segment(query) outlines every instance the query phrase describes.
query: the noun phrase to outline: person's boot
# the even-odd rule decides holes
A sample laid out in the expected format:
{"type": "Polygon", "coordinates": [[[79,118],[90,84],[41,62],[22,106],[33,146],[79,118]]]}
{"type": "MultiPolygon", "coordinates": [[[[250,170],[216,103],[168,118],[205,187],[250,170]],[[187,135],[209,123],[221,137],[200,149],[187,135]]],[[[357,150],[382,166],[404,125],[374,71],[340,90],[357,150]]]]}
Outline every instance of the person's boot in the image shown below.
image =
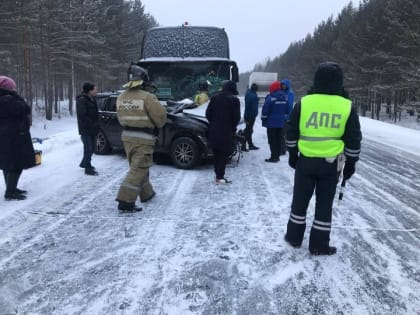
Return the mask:
{"type": "Polygon", "coordinates": [[[222,179],[216,179],[215,182],[217,185],[222,184],[230,184],[233,182],[225,178],[220,178],[222,179]]]}
{"type": "Polygon", "coordinates": [[[333,255],[337,252],[337,248],[332,246],[328,246],[328,247],[316,249],[317,248],[309,248],[310,253],[313,255],[333,255]]]}
{"type": "Polygon", "coordinates": [[[93,168],[87,168],[85,169],[85,173],[86,175],[90,175],[94,176],[98,175],[98,172],[93,168]]]}
{"type": "Polygon", "coordinates": [[[297,248],[301,247],[301,243],[293,242],[295,241],[290,241],[287,236],[287,235],[288,234],[284,235],[284,239],[287,243],[293,247],[297,248]]]}
{"type": "Polygon", "coordinates": [[[248,152],[249,150],[248,151],[247,147],[245,142],[244,144],[242,144],[241,150],[244,152],[248,152]]]}
{"type": "Polygon", "coordinates": [[[142,199],[141,200],[142,204],[143,203],[150,201],[156,194],[154,191],[153,194],[146,198],[142,199]]]}
{"type": "Polygon", "coordinates": [[[249,150],[257,150],[260,148],[256,146],[255,146],[252,142],[249,146],[249,150]]]}
{"type": "Polygon", "coordinates": [[[118,205],[118,210],[120,210],[122,212],[135,212],[142,211],[142,208],[135,205],[135,203],[130,203],[118,200],[119,204],[118,205]]]}
{"type": "Polygon", "coordinates": [[[270,158],[264,160],[267,162],[275,163],[279,162],[279,158],[270,157],[270,158]]]}
{"type": "Polygon", "coordinates": [[[4,198],[9,201],[12,200],[25,200],[27,198],[26,196],[15,191],[6,191],[4,198]]]}
{"type": "Polygon", "coordinates": [[[20,194],[26,195],[27,193],[27,191],[25,190],[23,190],[16,188],[15,191],[16,192],[20,194]]]}

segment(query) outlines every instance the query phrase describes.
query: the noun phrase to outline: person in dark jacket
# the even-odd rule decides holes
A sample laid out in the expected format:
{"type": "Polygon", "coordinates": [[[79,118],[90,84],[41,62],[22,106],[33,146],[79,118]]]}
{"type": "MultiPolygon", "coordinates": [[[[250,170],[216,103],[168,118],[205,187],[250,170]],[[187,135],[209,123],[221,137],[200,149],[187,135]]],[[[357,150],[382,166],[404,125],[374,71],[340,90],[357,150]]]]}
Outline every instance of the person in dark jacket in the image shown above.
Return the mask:
{"type": "Polygon", "coordinates": [[[281,88],[280,82],[276,80],[269,86],[270,93],[266,96],[261,115],[263,126],[267,128],[267,136],[270,148],[271,154],[270,158],[264,160],[267,162],[271,162],[275,163],[279,161],[281,150],[281,145],[283,134],[283,129],[288,113],[288,108],[287,95],[281,88]]]}
{"type": "MultiPolygon", "coordinates": [[[[289,116],[293,109],[295,96],[294,93],[291,88],[291,84],[290,80],[286,79],[284,79],[280,81],[281,85],[281,89],[286,92],[287,96],[288,106],[288,113],[286,116],[286,122],[289,118],[289,116]]],[[[285,137],[286,128],[283,128],[282,136],[281,141],[281,146],[280,155],[284,155],[286,154],[286,150],[285,137]]]]}
{"type": "MultiPolygon", "coordinates": [[[[289,79],[284,79],[280,81],[281,85],[281,89],[286,92],[287,96],[288,104],[288,113],[290,114],[292,112],[294,104],[295,95],[291,87],[291,83],[289,79]]],[[[287,118],[288,120],[288,117],[287,118]]]]}
{"type": "Polygon", "coordinates": [[[79,133],[81,136],[84,151],[82,160],[79,166],[85,169],[85,174],[90,175],[99,175],[91,163],[91,158],[94,151],[94,147],[99,126],[99,120],[98,109],[96,99],[97,90],[95,85],[89,82],[83,84],[81,95],[77,96],[76,101],[76,106],[78,126],[79,133]]]}
{"type": "Polygon", "coordinates": [[[232,81],[225,81],[222,86],[222,91],[216,94],[212,97],[206,110],[206,117],[209,122],[209,132],[208,137],[209,147],[213,150],[214,158],[214,168],[216,176],[215,184],[221,184],[232,183],[225,178],[225,169],[228,161],[228,157],[232,150],[232,140],[241,117],[240,110],[240,104],[239,100],[236,96],[238,93],[236,83],[232,81]]]}
{"type": "Polygon", "coordinates": [[[313,86],[307,96],[303,97],[293,110],[287,126],[286,139],[287,148],[289,153],[289,164],[295,171],[293,198],[285,239],[292,246],[299,247],[302,242],[306,226],[306,217],[308,205],[314,191],[316,195],[315,216],[310,233],[309,244],[310,253],[316,255],[331,255],[336,253],[336,248],[329,245],[330,237],[333,201],[339,177],[344,162],[343,179],[348,180],[355,171],[355,165],[359,158],[362,137],[358,115],[343,87],[343,72],[338,64],[331,62],[320,63],[315,73],[313,86]]]}
{"type": "Polygon", "coordinates": [[[29,168],[35,166],[35,155],[30,132],[30,123],[29,116],[31,112],[30,106],[16,93],[16,84],[13,79],[5,76],[0,76],[0,167],[3,171],[6,187],[5,195],[4,196],[6,200],[25,200],[27,191],[16,188],[23,169],[29,168]]]}
{"type": "Polygon", "coordinates": [[[246,143],[248,143],[249,150],[255,150],[260,149],[254,145],[252,140],[253,128],[256,118],[258,114],[258,103],[259,101],[257,93],[258,88],[257,84],[253,83],[247,91],[245,95],[245,103],[244,118],[246,125],[244,132],[245,142],[242,147],[242,151],[248,151],[247,146],[246,148],[246,143]]]}

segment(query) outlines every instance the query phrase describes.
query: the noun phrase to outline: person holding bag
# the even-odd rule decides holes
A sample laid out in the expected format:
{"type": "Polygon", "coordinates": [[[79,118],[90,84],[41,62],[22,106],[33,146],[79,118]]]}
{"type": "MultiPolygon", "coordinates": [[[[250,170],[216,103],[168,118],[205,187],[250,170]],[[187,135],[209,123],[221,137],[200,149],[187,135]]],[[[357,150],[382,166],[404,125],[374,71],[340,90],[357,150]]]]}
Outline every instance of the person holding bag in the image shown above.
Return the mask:
{"type": "Polygon", "coordinates": [[[35,166],[35,155],[30,132],[30,123],[29,116],[31,112],[31,108],[22,97],[17,94],[17,88],[14,80],[6,76],[0,76],[0,169],[2,169],[6,187],[4,198],[7,200],[25,200],[27,192],[16,187],[23,170],[35,166]]]}

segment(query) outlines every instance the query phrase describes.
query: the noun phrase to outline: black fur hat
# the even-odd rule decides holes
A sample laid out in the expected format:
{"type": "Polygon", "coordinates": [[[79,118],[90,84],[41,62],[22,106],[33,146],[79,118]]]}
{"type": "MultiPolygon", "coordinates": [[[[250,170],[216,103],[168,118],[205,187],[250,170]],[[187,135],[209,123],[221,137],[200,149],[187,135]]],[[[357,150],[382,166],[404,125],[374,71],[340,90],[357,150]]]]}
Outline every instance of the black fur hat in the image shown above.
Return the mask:
{"type": "Polygon", "coordinates": [[[324,62],[319,64],[317,69],[315,73],[313,86],[311,90],[313,94],[314,93],[325,94],[338,95],[342,95],[344,90],[343,85],[343,72],[341,68],[337,63],[331,62],[324,62]]]}
{"type": "Polygon", "coordinates": [[[85,82],[82,87],[82,91],[87,94],[88,93],[95,88],[95,85],[94,84],[89,82],[85,82]]]}

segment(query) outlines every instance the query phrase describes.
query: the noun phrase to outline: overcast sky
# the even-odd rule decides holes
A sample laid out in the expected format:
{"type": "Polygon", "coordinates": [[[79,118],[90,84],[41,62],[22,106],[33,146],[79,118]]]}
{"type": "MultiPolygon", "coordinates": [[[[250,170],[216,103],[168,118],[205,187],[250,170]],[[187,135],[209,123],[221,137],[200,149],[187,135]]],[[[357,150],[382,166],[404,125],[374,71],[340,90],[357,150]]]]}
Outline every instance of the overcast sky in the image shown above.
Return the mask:
{"type": "Polygon", "coordinates": [[[263,62],[269,57],[273,58],[286,50],[291,42],[300,40],[313,31],[318,24],[332,15],[336,17],[343,7],[351,1],[355,7],[359,5],[359,0],[322,0],[318,1],[308,0],[291,0],[287,1],[279,0],[243,0],[239,1],[233,0],[213,0],[209,1],[191,0],[142,0],[146,11],[155,17],[160,26],[181,26],[186,20],[190,25],[201,26],[214,26],[226,28],[230,43],[230,57],[237,62],[240,72],[252,70],[255,64],[263,62]]]}

